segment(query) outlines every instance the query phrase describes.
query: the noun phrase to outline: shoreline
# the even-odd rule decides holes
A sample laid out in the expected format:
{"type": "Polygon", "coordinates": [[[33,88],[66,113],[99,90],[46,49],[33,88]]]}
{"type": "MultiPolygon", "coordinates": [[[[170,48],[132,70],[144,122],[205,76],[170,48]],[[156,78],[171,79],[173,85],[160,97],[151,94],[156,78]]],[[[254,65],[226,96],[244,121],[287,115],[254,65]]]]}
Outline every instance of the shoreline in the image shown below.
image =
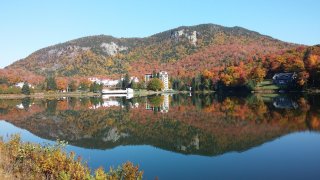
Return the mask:
{"type": "MultiPolygon", "coordinates": [[[[89,97],[102,96],[102,94],[100,93],[86,92],[69,92],[67,93],[36,93],[28,95],[22,94],[0,94],[0,99],[13,99],[34,98],[39,99],[44,98],[50,98],[71,97],[89,97]]],[[[168,91],[159,91],[139,90],[134,90],[134,97],[143,97],[152,95],[167,94],[179,94],[179,93],[183,94],[190,93],[194,93],[198,94],[201,93],[206,94],[211,93],[215,93],[218,91],[193,91],[195,92],[187,91],[174,91],[176,90],[168,91]]],[[[295,93],[316,94],[320,94],[320,89],[306,89],[308,90],[300,91],[289,91],[282,93],[278,91],[274,90],[254,90],[250,92],[253,94],[278,94],[295,93]]]]}
{"type": "Polygon", "coordinates": [[[100,93],[86,92],[71,92],[67,93],[36,93],[28,95],[22,94],[0,94],[0,99],[15,99],[32,98],[40,98],[38,99],[45,98],[51,98],[68,97],[91,97],[98,96],[102,95],[100,93]]]}

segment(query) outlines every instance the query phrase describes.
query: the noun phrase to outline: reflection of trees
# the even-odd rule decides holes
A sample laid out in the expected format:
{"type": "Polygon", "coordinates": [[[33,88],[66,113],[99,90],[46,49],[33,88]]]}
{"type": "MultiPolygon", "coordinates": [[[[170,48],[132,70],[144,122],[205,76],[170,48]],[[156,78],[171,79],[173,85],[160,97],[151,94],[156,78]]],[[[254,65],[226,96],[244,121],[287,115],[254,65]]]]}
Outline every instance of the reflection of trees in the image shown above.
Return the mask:
{"type": "Polygon", "coordinates": [[[148,100],[151,105],[151,106],[155,107],[159,107],[163,104],[164,100],[163,96],[159,95],[154,95],[156,96],[150,96],[149,95],[148,100]]]}
{"type": "Polygon", "coordinates": [[[70,108],[74,109],[78,100],[74,97],[68,97],[68,102],[70,103],[68,103],[70,107],[70,108]]]}
{"type": "MultiPolygon", "coordinates": [[[[173,95],[171,99],[170,111],[164,114],[147,111],[144,106],[130,109],[134,103],[146,103],[146,98],[135,98],[130,100],[119,99],[121,106],[114,106],[103,109],[89,110],[88,107],[101,101],[101,99],[87,98],[87,102],[83,104],[83,99],[49,100],[36,102],[28,111],[28,116],[7,116],[18,112],[15,106],[1,105],[2,108],[7,110],[7,115],[0,118],[5,119],[20,127],[24,128],[41,137],[49,139],[64,139],[75,145],[84,147],[101,149],[110,148],[120,145],[145,144],[177,152],[190,154],[215,155],[231,151],[243,151],[292,132],[307,130],[320,130],[320,121],[318,97],[313,101],[314,96],[295,96],[291,99],[299,104],[299,109],[277,109],[272,104],[272,100],[253,95],[242,98],[231,96],[225,97],[212,94],[210,95],[199,94],[192,97],[185,95],[173,95]],[[32,114],[34,107],[47,108],[32,114]]],[[[155,100],[148,98],[149,102],[158,105],[164,103],[160,96],[156,96],[155,100]]]]}
{"type": "Polygon", "coordinates": [[[24,98],[23,97],[22,102],[23,108],[27,111],[28,111],[31,101],[32,100],[28,97],[24,98]]]}
{"type": "Polygon", "coordinates": [[[47,100],[47,101],[46,105],[47,103],[46,111],[48,114],[53,115],[55,114],[57,107],[57,100],[47,100]]]}
{"type": "Polygon", "coordinates": [[[102,99],[93,97],[90,97],[90,103],[94,105],[95,106],[99,105],[99,104],[103,103],[102,99]]]}
{"type": "Polygon", "coordinates": [[[79,99],[82,106],[88,106],[90,101],[91,100],[87,97],[84,97],[79,99]]]}

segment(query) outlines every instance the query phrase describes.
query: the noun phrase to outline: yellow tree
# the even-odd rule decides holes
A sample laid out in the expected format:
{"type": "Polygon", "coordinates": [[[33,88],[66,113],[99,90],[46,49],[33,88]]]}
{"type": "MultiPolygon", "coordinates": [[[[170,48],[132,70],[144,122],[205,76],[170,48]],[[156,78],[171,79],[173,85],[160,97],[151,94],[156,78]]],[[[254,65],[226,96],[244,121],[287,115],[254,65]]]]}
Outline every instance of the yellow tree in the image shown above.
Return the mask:
{"type": "Polygon", "coordinates": [[[257,68],[253,68],[251,72],[251,78],[254,82],[259,83],[257,82],[262,82],[264,78],[266,75],[266,71],[265,69],[260,67],[255,67],[257,68]]]}
{"type": "Polygon", "coordinates": [[[66,90],[68,85],[68,80],[66,78],[60,77],[58,78],[56,78],[57,89],[61,91],[64,90],[66,90]]]}

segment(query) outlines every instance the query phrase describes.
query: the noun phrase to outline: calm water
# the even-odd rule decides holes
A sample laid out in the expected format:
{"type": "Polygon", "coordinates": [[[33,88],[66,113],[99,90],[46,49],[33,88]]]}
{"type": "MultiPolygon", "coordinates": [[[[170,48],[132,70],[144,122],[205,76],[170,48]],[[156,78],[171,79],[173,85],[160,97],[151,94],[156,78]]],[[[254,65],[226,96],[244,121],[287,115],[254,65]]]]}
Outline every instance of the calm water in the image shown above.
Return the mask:
{"type": "Polygon", "coordinates": [[[24,141],[43,143],[53,143],[57,139],[68,141],[67,151],[74,151],[86,161],[90,167],[95,168],[103,166],[107,169],[111,166],[117,166],[129,160],[138,165],[144,170],[144,179],[153,179],[157,177],[161,179],[320,179],[320,96],[302,95],[259,95],[223,96],[212,94],[210,95],[167,95],[128,99],[124,97],[81,98],[4,100],[0,100],[0,136],[7,137],[11,134],[20,133],[24,141]]]}

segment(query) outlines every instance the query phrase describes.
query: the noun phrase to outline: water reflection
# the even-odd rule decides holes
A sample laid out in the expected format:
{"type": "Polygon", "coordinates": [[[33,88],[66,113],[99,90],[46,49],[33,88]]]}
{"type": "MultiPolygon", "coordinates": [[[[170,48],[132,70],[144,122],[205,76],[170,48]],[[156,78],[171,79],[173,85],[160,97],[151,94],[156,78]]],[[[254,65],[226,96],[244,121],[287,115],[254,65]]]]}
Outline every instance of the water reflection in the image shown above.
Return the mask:
{"type": "Polygon", "coordinates": [[[176,95],[162,95],[127,99],[127,97],[87,98],[35,99],[9,100],[0,100],[0,118],[21,128],[26,129],[39,137],[52,140],[63,139],[76,146],[97,149],[107,149],[122,145],[149,145],[171,151],[187,154],[197,154],[211,156],[217,155],[232,151],[244,151],[287,134],[299,131],[319,131],[320,127],[319,102],[319,96],[295,95],[280,96],[260,95],[253,95],[240,97],[212,94],[176,95]]]}
{"type": "Polygon", "coordinates": [[[170,102],[168,93],[163,95],[149,96],[147,99],[145,105],[146,103],[145,109],[148,110],[152,110],[152,111],[165,113],[169,112],[169,106],[170,102]]]}
{"type": "Polygon", "coordinates": [[[273,103],[274,107],[278,108],[279,109],[297,109],[299,107],[298,103],[293,100],[289,97],[285,96],[279,96],[274,98],[273,103]]]}

